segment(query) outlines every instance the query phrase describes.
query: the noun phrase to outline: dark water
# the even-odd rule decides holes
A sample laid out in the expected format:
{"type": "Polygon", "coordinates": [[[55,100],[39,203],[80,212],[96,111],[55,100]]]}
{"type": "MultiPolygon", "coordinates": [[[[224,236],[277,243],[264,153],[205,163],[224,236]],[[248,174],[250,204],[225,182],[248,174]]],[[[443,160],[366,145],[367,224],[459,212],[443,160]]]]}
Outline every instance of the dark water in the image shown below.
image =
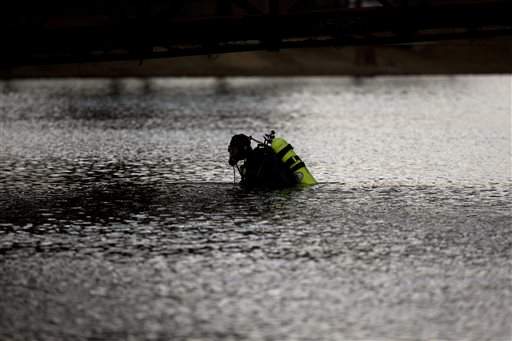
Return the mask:
{"type": "Polygon", "coordinates": [[[511,77],[436,77],[432,78],[384,78],[356,81],[348,79],[195,79],[26,81],[0,83],[0,340],[141,339],[241,340],[353,340],[511,340],[512,316],[511,77]],[[232,134],[242,132],[258,136],[273,128],[290,141],[322,184],[314,187],[268,192],[246,192],[233,185],[233,172],[227,165],[227,144],[232,134]]]}

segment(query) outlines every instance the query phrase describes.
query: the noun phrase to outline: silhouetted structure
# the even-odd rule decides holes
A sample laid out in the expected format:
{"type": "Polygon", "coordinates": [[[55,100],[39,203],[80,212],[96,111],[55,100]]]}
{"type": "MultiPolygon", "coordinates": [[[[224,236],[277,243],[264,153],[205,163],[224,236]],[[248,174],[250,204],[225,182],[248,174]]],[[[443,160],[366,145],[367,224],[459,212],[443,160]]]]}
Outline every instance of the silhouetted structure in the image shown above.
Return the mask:
{"type": "Polygon", "coordinates": [[[406,43],[437,40],[512,35],[512,5],[510,1],[404,0],[380,0],[376,1],[346,0],[200,0],[196,1],[142,0],[49,1],[29,2],[20,0],[10,2],[1,13],[0,26],[4,32],[14,32],[3,41],[3,53],[0,57],[0,64],[5,67],[36,64],[139,59],[257,50],[277,50],[283,48],[406,43]]]}

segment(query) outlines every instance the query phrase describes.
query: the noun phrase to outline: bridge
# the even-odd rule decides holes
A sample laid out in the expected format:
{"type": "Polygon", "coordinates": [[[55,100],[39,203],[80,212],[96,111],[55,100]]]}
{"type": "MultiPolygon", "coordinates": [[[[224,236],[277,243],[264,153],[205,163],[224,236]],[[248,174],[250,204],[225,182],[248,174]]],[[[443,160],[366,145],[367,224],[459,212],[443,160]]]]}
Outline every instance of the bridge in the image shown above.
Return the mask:
{"type": "Polygon", "coordinates": [[[276,50],[293,48],[310,47],[404,44],[452,39],[470,39],[512,35],[512,2],[500,0],[383,0],[373,1],[351,0],[174,0],[110,0],[42,1],[38,2],[19,0],[9,2],[1,13],[0,26],[3,32],[12,32],[3,39],[0,67],[27,65],[125,60],[138,60],[261,50],[276,50]]]}

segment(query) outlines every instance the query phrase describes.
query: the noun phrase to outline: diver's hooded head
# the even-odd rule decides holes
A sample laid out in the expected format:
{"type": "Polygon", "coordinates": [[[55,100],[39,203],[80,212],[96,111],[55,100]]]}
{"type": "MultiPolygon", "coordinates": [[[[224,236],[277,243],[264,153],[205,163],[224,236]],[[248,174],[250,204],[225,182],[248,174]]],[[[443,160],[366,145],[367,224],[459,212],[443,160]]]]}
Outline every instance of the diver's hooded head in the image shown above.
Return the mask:
{"type": "Polygon", "coordinates": [[[246,159],[248,155],[251,150],[251,138],[243,134],[233,135],[228,148],[229,156],[229,165],[233,166],[240,161],[246,159]]]}

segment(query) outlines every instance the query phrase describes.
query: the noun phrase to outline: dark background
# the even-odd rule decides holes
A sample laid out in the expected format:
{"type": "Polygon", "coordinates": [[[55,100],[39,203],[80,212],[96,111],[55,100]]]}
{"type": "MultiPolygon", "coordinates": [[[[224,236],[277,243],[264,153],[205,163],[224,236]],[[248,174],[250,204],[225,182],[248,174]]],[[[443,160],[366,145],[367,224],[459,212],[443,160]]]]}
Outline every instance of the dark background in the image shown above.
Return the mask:
{"type": "Polygon", "coordinates": [[[0,78],[30,77],[147,76],[319,75],[438,74],[483,73],[510,73],[512,25],[512,5],[507,1],[486,0],[360,1],[334,0],[265,0],[127,1],[98,0],[94,1],[18,1],[5,3],[1,12],[0,28],[3,33],[3,52],[0,57],[0,78]]]}

